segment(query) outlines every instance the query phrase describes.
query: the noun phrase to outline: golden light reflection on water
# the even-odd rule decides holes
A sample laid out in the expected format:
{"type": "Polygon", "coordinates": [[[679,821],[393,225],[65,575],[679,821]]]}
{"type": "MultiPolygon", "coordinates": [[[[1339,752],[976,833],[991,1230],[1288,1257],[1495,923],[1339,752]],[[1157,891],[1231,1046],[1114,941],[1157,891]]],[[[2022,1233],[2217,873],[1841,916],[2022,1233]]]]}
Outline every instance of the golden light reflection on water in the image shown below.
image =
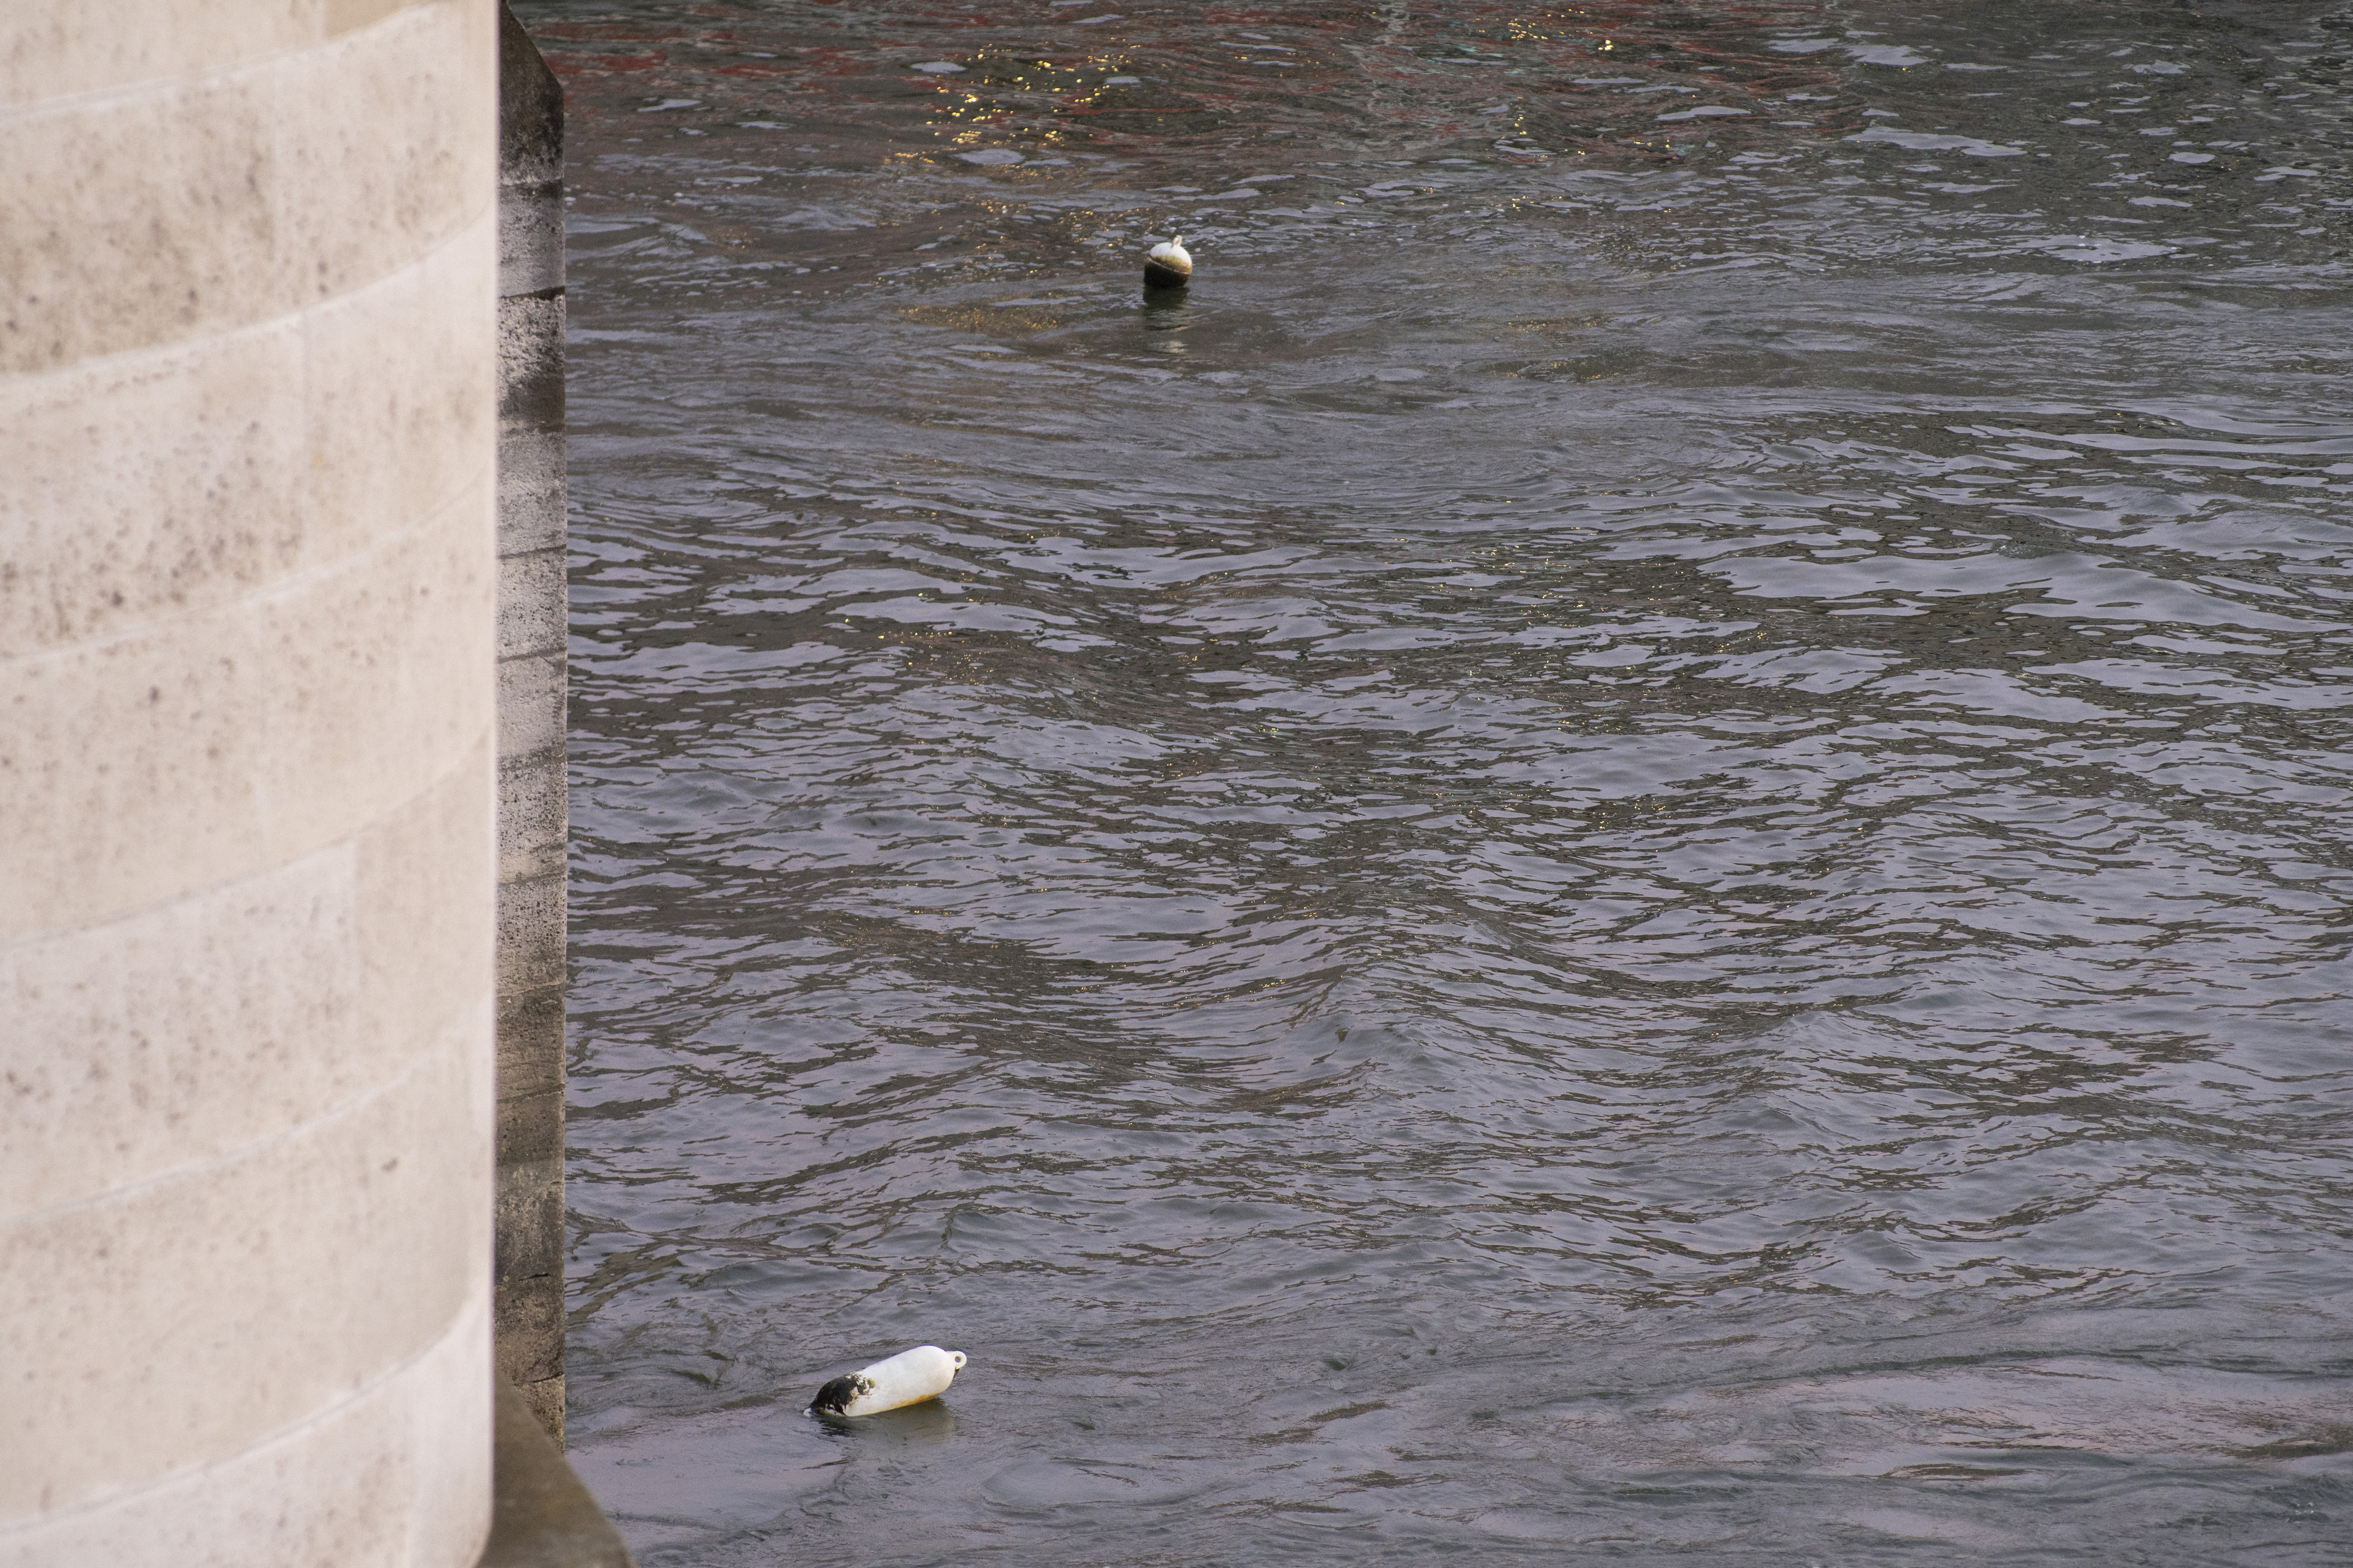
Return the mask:
{"type": "Polygon", "coordinates": [[[909,306],[897,312],[902,319],[923,325],[941,327],[982,337],[1009,333],[1041,333],[1060,330],[1069,325],[1071,318],[1035,307],[950,305],[946,306],[909,306]]]}
{"type": "Polygon", "coordinates": [[[974,56],[965,67],[967,80],[935,82],[942,102],[926,123],[949,149],[971,148],[996,134],[1017,131],[1026,144],[1048,149],[1069,139],[1071,128],[1060,117],[1103,105],[1141,84],[1131,81],[1113,84],[1105,79],[1124,76],[1130,65],[1127,55],[1099,51],[1071,65],[1029,56],[974,56]]]}

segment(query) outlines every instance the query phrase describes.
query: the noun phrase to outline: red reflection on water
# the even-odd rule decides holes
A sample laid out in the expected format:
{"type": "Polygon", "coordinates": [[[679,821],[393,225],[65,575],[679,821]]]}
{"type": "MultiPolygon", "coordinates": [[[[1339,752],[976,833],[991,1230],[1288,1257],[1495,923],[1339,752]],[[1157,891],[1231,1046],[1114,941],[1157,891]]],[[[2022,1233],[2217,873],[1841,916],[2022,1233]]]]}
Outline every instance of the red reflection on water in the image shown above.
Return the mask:
{"type": "Polygon", "coordinates": [[[670,128],[784,110],[842,136],[889,134],[903,148],[929,134],[948,152],[987,130],[994,145],[1129,152],[1252,141],[1424,154],[1466,141],[1515,157],[1671,158],[1697,142],[1746,146],[1814,129],[1849,131],[1853,108],[1836,103],[1838,75],[1823,55],[1788,48],[1828,21],[1820,0],[1708,5],[1628,3],[1540,8],[1497,4],[1221,6],[1089,23],[1095,6],[970,10],[939,0],[860,5],[802,0],[754,8],[709,5],[640,20],[532,20],[583,121],[639,112],[648,99],[692,94],[692,112],[667,115],[670,128]],[[1831,100],[1761,109],[1764,98],[1828,89],[1831,100]],[[1695,106],[1744,111],[1663,124],[1659,116],[1695,106]],[[928,74],[914,68],[934,61],[959,68],[928,74]]]}

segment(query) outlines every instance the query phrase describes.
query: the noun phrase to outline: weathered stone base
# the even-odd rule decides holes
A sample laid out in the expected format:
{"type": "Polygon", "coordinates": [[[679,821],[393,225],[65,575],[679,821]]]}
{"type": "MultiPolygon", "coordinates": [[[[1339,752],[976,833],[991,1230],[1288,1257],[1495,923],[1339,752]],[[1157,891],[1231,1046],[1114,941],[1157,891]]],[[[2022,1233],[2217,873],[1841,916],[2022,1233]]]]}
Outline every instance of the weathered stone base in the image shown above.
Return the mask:
{"type": "Polygon", "coordinates": [[[511,12],[500,6],[499,598],[498,626],[499,821],[496,1238],[493,1263],[497,1366],[560,1447],[564,1434],[564,1133],[567,820],[563,152],[563,101],[559,85],[511,12]]]}
{"type": "Polygon", "coordinates": [[[555,1375],[519,1386],[517,1392],[543,1427],[560,1447],[564,1443],[565,1399],[565,1376],[560,1373],[555,1375]]]}
{"type": "MultiPolygon", "coordinates": [[[[572,1469],[522,1393],[501,1378],[496,1395],[493,1522],[478,1568],[635,1568],[621,1539],[572,1469]]],[[[560,1411],[562,1380],[552,1378],[560,1411]]]]}

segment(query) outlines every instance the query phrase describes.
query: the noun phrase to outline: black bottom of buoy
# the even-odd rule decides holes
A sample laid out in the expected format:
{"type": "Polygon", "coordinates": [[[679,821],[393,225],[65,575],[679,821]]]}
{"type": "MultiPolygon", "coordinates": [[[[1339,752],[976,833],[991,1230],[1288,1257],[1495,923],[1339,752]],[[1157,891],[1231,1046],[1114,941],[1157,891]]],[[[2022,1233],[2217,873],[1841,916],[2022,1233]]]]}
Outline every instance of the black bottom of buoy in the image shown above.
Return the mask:
{"type": "Polygon", "coordinates": [[[1189,271],[1181,271],[1147,259],[1144,271],[1144,280],[1146,289],[1182,289],[1189,283],[1189,271]]]}
{"type": "Polygon", "coordinates": [[[831,1414],[845,1414],[847,1405],[867,1391],[872,1385],[856,1373],[841,1375],[828,1382],[820,1389],[812,1403],[812,1409],[831,1414]]]}

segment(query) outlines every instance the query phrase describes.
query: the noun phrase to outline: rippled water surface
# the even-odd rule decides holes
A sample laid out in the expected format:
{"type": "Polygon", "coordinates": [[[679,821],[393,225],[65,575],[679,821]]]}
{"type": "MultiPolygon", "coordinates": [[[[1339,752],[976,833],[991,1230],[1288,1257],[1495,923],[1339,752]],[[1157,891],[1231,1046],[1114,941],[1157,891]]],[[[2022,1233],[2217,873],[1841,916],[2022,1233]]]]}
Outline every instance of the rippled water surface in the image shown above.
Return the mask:
{"type": "Polygon", "coordinates": [[[2346,714],[2353,694],[2353,428],[2345,378],[2352,205],[2342,3],[1498,4],[533,4],[522,10],[572,93],[574,1457],[648,1564],[1247,1564],[1276,1562],[2330,1564],[2353,1542],[2346,714]],[[803,1413],[824,1377],[924,1341],[973,1358],[945,1402],[830,1426],[803,1413]],[[1198,260],[1188,299],[1140,298],[1141,251],[1180,228],[1198,260]]]}

